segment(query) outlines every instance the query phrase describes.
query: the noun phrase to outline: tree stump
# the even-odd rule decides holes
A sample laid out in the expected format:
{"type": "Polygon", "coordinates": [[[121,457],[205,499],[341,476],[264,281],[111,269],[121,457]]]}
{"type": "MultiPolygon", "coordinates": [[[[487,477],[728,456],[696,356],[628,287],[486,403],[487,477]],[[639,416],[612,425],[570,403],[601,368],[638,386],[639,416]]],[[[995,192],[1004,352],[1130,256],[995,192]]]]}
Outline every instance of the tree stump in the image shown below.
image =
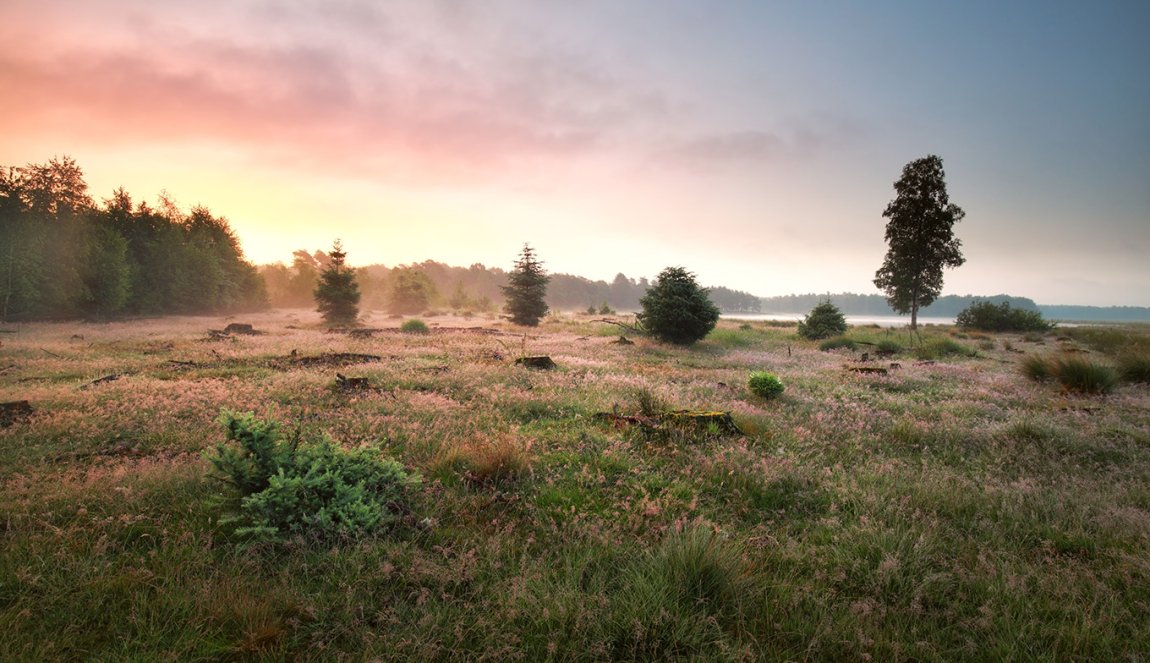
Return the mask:
{"type": "Polygon", "coordinates": [[[223,330],[225,334],[232,335],[256,335],[260,332],[256,331],[251,324],[241,323],[230,323],[223,330]]]}
{"type": "Polygon", "coordinates": [[[733,420],[729,412],[711,411],[675,410],[663,415],[664,420],[681,425],[701,426],[705,427],[713,425],[717,427],[720,432],[740,435],[744,433],[733,420]]]}
{"type": "Polygon", "coordinates": [[[865,374],[872,374],[885,375],[889,372],[887,368],[875,366],[854,366],[848,365],[844,367],[844,369],[851,372],[855,372],[865,374]]]}
{"type": "Polygon", "coordinates": [[[34,409],[26,399],[20,401],[16,401],[0,403],[0,428],[6,428],[20,421],[25,421],[33,415],[34,409]]]}
{"type": "Polygon", "coordinates": [[[528,368],[543,370],[548,370],[556,368],[554,361],[548,356],[529,356],[516,359],[515,364],[524,366],[528,368]]]}

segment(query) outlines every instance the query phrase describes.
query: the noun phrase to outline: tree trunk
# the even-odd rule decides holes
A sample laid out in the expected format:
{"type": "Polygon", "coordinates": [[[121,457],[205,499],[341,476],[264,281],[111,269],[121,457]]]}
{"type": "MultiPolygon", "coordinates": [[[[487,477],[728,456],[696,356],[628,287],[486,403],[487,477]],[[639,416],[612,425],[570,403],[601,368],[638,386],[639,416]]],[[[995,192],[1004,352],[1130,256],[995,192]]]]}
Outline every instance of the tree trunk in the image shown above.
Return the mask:
{"type": "Polygon", "coordinates": [[[918,305],[917,301],[912,302],[911,309],[911,319],[910,328],[912,332],[917,330],[917,319],[918,305]]]}

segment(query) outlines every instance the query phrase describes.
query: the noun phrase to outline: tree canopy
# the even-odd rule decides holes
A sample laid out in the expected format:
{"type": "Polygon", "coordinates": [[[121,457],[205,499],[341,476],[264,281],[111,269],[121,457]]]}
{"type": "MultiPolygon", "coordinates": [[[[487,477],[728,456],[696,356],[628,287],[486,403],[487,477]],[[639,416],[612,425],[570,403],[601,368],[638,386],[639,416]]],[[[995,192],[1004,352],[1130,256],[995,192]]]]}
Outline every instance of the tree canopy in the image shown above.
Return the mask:
{"type": "Polygon", "coordinates": [[[185,314],[229,312],[262,308],[268,303],[262,280],[253,266],[247,262],[227,221],[199,205],[185,214],[168,196],[162,196],[158,208],[135,202],[121,187],[99,206],[91,198],[82,171],[72,158],[62,157],[45,163],[0,169],[0,319],[28,319],[105,318],[125,314],[185,314]]]}
{"type": "Polygon", "coordinates": [[[681,345],[689,345],[705,337],[716,326],[721,311],[711,301],[706,290],[697,285],[694,274],[681,267],[668,267],[660,273],[651,287],[641,299],[642,312],[636,317],[646,331],[660,340],[681,345]]]}
{"type": "Polygon", "coordinates": [[[548,311],[546,300],[548,277],[543,269],[542,264],[536,257],[534,251],[528,244],[524,244],[523,248],[513,270],[508,274],[508,284],[501,289],[506,299],[504,310],[509,314],[513,323],[528,326],[537,326],[540,320],[548,311]]]}
{"type": "Polygon", "coordinates": [[[891,308],[898,312],[911,314],[911,328],[916,329],[918,310],[932,303],[941,293],[943,281],[942,270],[946,267],[958,267],[964,263],[960,241],[954,235],[952,227],[966,215],[962,209],[949,201],[941,158],[933,154],[911,162],[904,167],[900,179],[893,184],[897,195],[888,205],[882,215],[888,219],[885,234],[889,249],[874,279],[875,286],[886,293],[891,308]]]}
{"type": "Polygon", "coordinates": [[[358,319],[360,295],[355,272],[345,265],[346,255],[339,240],[335,240],[330,255],[330,263],[320,275],[314,293],[317,309],[328,324],[339,325],[353,325],[358,319]]]}

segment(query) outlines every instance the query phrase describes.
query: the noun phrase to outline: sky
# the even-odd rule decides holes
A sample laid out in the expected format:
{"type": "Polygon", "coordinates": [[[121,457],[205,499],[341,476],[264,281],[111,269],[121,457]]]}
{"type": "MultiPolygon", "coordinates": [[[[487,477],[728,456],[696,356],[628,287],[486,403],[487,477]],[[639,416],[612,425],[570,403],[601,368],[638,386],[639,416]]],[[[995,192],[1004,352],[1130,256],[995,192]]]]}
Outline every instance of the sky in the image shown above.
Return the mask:
{"type": "Polygon", "coordinates": [[[945,273],[944,294],[1014,294],[1045,304],[1150,305],[1150,2],[816,0],[809,2],[640,0],[376,0],[4,0],[0,7],[0,165],[17,166],[69,155],[81,166],[97,202],[122,185],[136,199],[154,203],[163,191],[185,208],[200,204],[229,220],[249,259],[257,263],[290,262],[292,251],[326,249],[341,238],[352,265],[438,262],[511,268],[523,244],[530,243],[549,270],[611,281],[617,273],[652,278],[667,266],[684,266],[708,286],[722,285],[763,296],[817,292],[878,292],[871,282],[885,252],[883,213],[904,164],[932,153],[942,156],[950,198],[967,213],[955,227],[967,264],[945,273]]]}

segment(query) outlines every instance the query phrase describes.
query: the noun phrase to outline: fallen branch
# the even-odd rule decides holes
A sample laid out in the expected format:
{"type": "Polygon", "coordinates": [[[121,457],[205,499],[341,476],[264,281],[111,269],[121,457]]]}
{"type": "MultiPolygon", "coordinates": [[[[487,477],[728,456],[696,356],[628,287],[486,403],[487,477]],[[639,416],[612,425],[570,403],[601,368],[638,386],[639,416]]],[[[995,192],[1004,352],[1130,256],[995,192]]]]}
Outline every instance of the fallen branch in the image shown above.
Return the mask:
{"type": "Polygon", "coordinates": [[[887,368],[875,366],[857,366],[845,365],[844,369],[851,372],[855,372],[865,374],[874,374],[885,375],[889,372],[887,368]]]}
{"type": "Polygon", "coordinates": [[[40,350],[49,355],[53,357],[63,359],[63,357],[46,349],[42,348],[40,348],[40,350]]]}
{"type": "Polygon", "coordinates": [[[96,379],[80,387],[81,390],[85,390],[94,386],[105,383],[117,380],[121,378],[124,374],[110,374],[96,379]]]}

